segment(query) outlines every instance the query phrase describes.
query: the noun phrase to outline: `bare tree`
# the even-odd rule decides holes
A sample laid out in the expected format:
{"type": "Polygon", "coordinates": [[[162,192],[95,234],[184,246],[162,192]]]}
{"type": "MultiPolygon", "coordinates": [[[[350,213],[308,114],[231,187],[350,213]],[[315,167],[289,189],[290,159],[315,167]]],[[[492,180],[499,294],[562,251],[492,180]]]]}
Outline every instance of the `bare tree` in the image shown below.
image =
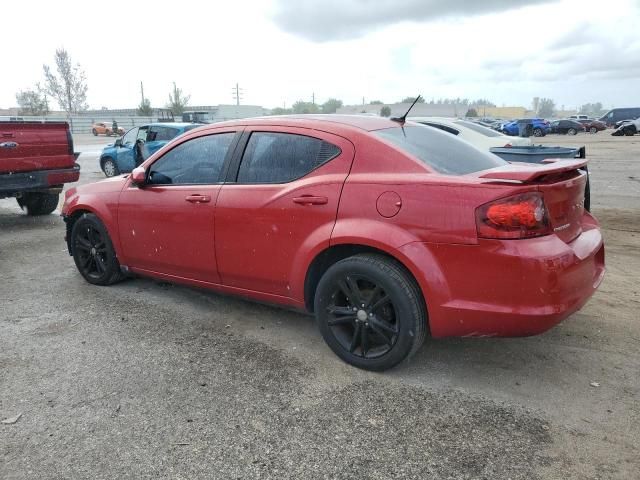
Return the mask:
{"type": "Polygon", "coordinates": [[[540,117],[545,118],[550,117],[553,115],[555,108],[555,103],[552,99],[546,98],[540,98],[539,102],[539,106],[537,114],[540,117]]]}
{"type": "Polygon", "coordinates": [[[87,86],[85,74],[78,63],[74,65],[67,51],[63,48],[56,50],[55,57],[57,75],[48,65],[43,65],[45,80],[44,92],[56,99],[61,108],[69,115],[88,108],[86,101],[88,87],[87,86]]]}
{"type": "Polygon", "coordinates": [[[20,115],[45,115],[49,113],[48,101],[45,94],[42,93],[39,85],[37,85],[35,90],[33,89],[22,90],[16,94],[16,100],[20,109],[20,115]]]}
{"type": "Polygon", "coordinates": [[[166,106],[171,110],[174,115],[179,115],[183,113],[190,99],[190,95],[185,95],[181,89],[177,87],[175,82],[173,82],[173,89],[169,96],[169,101],[166,106]]]}

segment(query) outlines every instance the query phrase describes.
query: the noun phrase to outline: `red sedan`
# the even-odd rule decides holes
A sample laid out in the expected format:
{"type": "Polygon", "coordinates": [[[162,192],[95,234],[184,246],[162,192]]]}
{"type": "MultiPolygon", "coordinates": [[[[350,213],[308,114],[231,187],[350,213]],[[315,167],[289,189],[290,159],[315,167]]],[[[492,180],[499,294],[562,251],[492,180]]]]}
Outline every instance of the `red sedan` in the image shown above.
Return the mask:
{"type": "Polygon", "coordinates": [[[518,336],[542,333],[585,305],[604,276],[604,245],[596,219],[584,210],[585,160],[561,160],[540,165],[509,164],[445,132],[416,124],[375,117],[309,116],[237,120],[197,128],[169,143],[129,174],[68,190],[63,208],[69,250],[82,276],[90,283],[107,286],[132,273],[202,287],[313,312],[325,341],[341,359],[363,369],[380,370],[392,367],[416,352],[426,336],[518,336]]]}

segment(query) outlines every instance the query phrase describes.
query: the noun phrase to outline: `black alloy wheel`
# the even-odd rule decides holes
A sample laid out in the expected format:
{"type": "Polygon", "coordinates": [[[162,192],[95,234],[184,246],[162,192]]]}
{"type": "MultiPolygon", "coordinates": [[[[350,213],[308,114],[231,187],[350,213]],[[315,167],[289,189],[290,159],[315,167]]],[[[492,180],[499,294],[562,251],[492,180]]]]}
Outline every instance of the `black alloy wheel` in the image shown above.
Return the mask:
{"type": "Polygon", "coordinates": [[[343,360],[359,368],[378,371],[391,368],[417,351],[423,341],[426,331],[426,312],[420,291],[410,274],[394,260],[377,254],[359,254],[340,261],[330,267],[321,279],[316,292],[315,311],[320,330],[329,347],[343,360]]]}
{"type": "Polygon", "coordinates": [[[105,227],[94,214],[84,214],[75,223],[72,230],[71,239],[72,250],[75,263],[82,276],[90,283],[98,285],[107,285],[117,282],[123,278],[117,258],[112,244],[105,227]]]}

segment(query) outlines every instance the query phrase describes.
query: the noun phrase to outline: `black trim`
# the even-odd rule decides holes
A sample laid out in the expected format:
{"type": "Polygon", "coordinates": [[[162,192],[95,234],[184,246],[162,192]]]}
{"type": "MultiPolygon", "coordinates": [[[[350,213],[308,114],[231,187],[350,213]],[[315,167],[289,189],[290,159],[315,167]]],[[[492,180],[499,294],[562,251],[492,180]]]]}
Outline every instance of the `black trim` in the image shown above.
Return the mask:
{"type": "MultiPolygon", "coordinates": [[[[48,180],[49,174],[70,173],[77,173],[79,179],[80,167],[76,162],[72,168],[62,169],[41,170],[26,172],[18,172],[11,174],[4,174],[0,175],[0,199],[4,196],[12,196],[16,194],[31,191],[36,191],[47,190],[53,188],[60,188],[60,185],[49,185],[48,180]]],[[[69,183],[77,181],[77,179],[70,182],[69,183]]]]}

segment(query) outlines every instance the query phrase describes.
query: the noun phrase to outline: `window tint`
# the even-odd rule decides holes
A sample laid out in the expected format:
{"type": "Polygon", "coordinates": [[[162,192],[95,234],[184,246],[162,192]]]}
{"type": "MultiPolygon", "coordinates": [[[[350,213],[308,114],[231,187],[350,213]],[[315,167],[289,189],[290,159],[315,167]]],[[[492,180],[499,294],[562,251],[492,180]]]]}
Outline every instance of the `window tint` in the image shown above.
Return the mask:
{"type": "Polygon", "coordinates": [[[492,154],[478,149],[460,139],[436,129],[406,126],[374,131],[374,135],[389,142],[415,157],[437,172],[445,174],[461,175],[506,165],[507,162],[492,154]]]}
{"type": "Polygon", "coordinates": [[[340,154],[340,149],[336,146],[322,140],[306,136],[286,133],[256,132],[251,135],[245,150],[240,167],[237,180],[240,183],[284,183],[302,177],[324,163],[340,154]]]}
{"type": "Polygon", "coordinates": [[[220,174],[227,152],[235,133],[223,133],[192,139],[177,146],[165,154],[150,167],[149,183],[156,184],[212,184],[218,182],[220,174]]]}
{"type": "Polygon", "coordinates": [[[159,126],[151,127],[148,136],[147,141],[168,141],[172,139],[178,135],[179,131],[178,129],[170,127],[159,126]]]}
{"type": "Polygon", "coordinates": [[[455,124],[460,125],[483,135],[487,137],[497,137],[502,135],[499,132],[475,123],[467,121],[459,120],[461,121],[454,121],[455,124]]]}

